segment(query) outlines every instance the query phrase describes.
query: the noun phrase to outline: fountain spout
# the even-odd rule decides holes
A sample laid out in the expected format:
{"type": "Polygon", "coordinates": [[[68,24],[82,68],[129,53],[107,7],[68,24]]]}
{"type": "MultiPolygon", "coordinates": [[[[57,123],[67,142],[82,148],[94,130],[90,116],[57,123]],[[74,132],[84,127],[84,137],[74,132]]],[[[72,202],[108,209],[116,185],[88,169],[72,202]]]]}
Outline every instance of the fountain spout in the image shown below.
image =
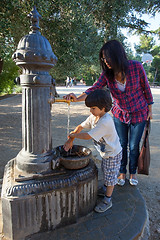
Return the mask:
{"type": "Polygon", "coordinates": [[[73,100],[59,99],[55,99],[55,102],[63,102],[68,104],[69,106],[72,101],[73,103],[73,100]]]}
{"type": "Polygon", "coordinates": [[[73,103],[73,100],[60,99],[56,99],[52,96],[49,100],[48,102],[52,104],[57,102],[61,103],[59,102],[63,103],[67,103],[69,106],[72,101],[73,103]]]}

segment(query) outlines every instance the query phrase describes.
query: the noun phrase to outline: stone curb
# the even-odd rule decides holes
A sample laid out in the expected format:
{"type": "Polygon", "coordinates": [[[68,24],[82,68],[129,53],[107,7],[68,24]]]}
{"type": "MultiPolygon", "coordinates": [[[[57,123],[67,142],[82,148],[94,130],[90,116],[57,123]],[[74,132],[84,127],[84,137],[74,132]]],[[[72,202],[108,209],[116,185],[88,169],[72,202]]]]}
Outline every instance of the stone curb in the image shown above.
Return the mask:
{"type": "MultiPolygon", "coordinates": [[[[99,214],[94,212],[94,211],[86,216],[79,219],[77,223],[60,228],[52,231],[34,234],[25,240],[45,240],[43,239],[52,240],[82,240],[120,240],[147,240],[149,235],[148,221],[148,214],[144,200],[141,195],[139,191],[136,187],[130,186],[129,182],[127,181],[124,187],[116,186],[113,195],[113,207],[104,213],[99,214]]],[[[101,180],[99,182],[101,185],[101,180]]],[[[100,199],[98,197],[98,202],[100,199]]]]}
{"type": "MultiPolygon", "coordinates": [[[[104,213],[99,214],[94,212],[94,211],[86,216],[79,219],[77,223],[60,228],[52,231],[34,234],[25,240],[45,240],[43,239],[52,240],[50,239],[59,240],[97,240],[147,240],[149,236],[149,222],[148,211],[147,213],[145,202],[141,195],[139,191],[136,187],[130,186],[129,182],[127,181],[124,187],[116,186],[113,195],[113,207],[104,213]]],[[[0,236],[3,240],[2,227],[2,214],[0,211],[0,236]]],[[[101,178],[98,183],[101,185],[101,178]]],[[[98,197],[98,202],[100,199],[98,197]]]]}

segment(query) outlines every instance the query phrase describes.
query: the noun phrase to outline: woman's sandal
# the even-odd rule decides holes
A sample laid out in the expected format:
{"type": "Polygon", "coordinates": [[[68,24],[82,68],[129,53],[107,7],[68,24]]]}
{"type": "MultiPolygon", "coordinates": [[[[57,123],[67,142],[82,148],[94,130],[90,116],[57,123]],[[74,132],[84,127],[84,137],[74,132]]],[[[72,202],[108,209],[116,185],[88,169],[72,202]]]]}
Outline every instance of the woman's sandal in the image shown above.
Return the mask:
{"type": "Polygon", "coordinates": [[[136,179],[131,178],[133,179],[129,179],[129,183],[133,186],[137,186],[138,182],[138,180],[136,179]]]}
{"type": "Polygon", "coordinates": [[[123,186],[125,183],[125,179],[117,179],[117,183],[119,186],[123,186]]]}

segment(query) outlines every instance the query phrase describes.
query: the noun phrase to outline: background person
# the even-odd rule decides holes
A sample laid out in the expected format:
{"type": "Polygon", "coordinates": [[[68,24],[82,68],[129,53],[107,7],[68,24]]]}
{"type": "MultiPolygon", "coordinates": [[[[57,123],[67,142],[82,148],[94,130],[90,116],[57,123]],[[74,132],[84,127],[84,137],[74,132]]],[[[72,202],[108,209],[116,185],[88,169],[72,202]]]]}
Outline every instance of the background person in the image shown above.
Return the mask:
{"type": "Polygon", "coordinates": [[[69,86],[70,82],[70,77],[67,76],[66,80],[65,81],[66,88],[69,86]]]}
{"type": "Polygon", "coordinates": [[[118,178],[118,184],[122,186],[125,184],[126,174],[127,172],[126,165],[127,167],[128,157],[127,149],[129,145],[129,181],[131,185],[137,185],[138,183],[136,176],[137,163],[139,154],[139,145],[143,132],[145,124],[148,119],[152,119],[152,109],[153,99],[147,77],[143,67],[141,63],[137,61],[128,60],[124,49],[120,42],[116,40],[111,40],[104,44],[99,53],[100,63],[103,71],[98,80],[94,85],[83,93],[78,97],[73,93],[71,93],[65,96],[66,100],[72,98],[74,102],[80,101],[84,101],[88,94],[96,89],[102,88],[107,85],[112,95],[114,101],[113,103],[112,112],[115,125],[123,150],[123,152],[120,170],[120,174],[118,178]]]}

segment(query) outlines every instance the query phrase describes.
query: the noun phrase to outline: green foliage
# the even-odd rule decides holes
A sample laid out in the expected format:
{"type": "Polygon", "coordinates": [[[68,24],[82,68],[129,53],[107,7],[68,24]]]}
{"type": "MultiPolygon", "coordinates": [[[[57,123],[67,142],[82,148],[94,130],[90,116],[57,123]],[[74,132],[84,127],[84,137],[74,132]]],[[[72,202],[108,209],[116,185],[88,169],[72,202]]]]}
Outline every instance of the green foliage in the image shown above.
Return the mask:
{"type": "Polygon", "coordinates": [[[160,46],[156,46],[156,45],[152,48],[151,53],[154,57],[155,56],[160,57],[160,46]]]}
{"type": "Polygon", "coordinates": [[[86,1],[86,8],[89,13],[94,17],[95,21],[95,23],[104,39],[105,42],[109,39],[117,38],[118,34],[120,28],[124,28],[136,29],[141,32],[147,24],[146,22],[137,17],[136,12],[144,12],[148,5],[148,1],[144,0],[138,0],[132,1],[120,0],[122,1],[116,0],[107,0],[109,1],[104,0],[100,1],[96,0],[90,0],[86,1]]]}
{"type": "Polygon", "coordinates": [[[153,65],[159,72],[160,70],[160,57],[159,56],[155,56],[153,60],[153,65]]]}
{"type": "Polygon", "coordinates": [[[143,52],[146,53],[150,52],[152,48],[155,44],[154,38],[153,37],[148,35],[149,34],[144,34],[140,35],[140,43],[137,45],[135,45],[136,52],[140,54],[143,52]]]}
{"type": "Polygon", "coordinates": [[[14,92],[17,93],[22,93],[22,87],[20,85],[16,85],[15,87],[14,85],[14,92]]]}
{"type": "Polygon", "coordinates": [[[154,46],[151,51],[151,55],[152,54],[154,58],[153,59],[152,66],[154,69],[154,76],[153,83],[158,82],[156,83],[160,84],[160,46],[154,46]]]}
{"type": "Polygon", "coordinates": [[[9,93],[9,94],[13,92],[14,82],[15,79],[18,75],[18,68],[15,64],[11,59],[5,59],[3,65],[3,69],[1,74],[0,75],[0,93],[2,94],[3,92],[8,93],[9,93]]]}
{"type": "MultiPolygon", "coordinates": [[[[26,34],[29,28],[29,20],[28,22],[26,18],[27,16],[28,10],[25,3],[26,1],[14,0],[1,0],[0,9],[1,28],[0,37],[0,55],[3,60],[6,55],[11,56],[13,52],[16,48],[19,41],[22,36],[26,34]]],[[[31,1],[27,1],[29,4],[28,8],[32,8],[30,7],[32,6],[31,1]]]]}
{"type": "Polygon", "coordinates": [[[149,4],[148,8],[151,13],[155,14],[156,12],[160,12],[160,1],[158,0],[150,0],[149,3],[149,4]]]}
{"type": "Polygon", "coordinates": [[[146,63],[143,64],[143,66],[150,82],[152,82],[153,79],[152,79],[152,74],[150,74],[151,73],[151,69],[152,67],[150,65],[147,65],[146,63]],[[149,76],[150,76],[150,77],[149,76]],[[152,79],[152,80],[151,79],[152,79]]]}
{"type": "Polygon", "coordinates": [[[92,84],[98,79],[100,72],[100,68],[99,63],[97,60],[97,65],[93,65],[89,66],[85,65],[81,66],[79,70],[79,74],[78,79],[79,79],[83,78],[86,83],[87,87],[88,86],[94,85],[92,84]]]}
{"type": "Polygon", "coordinates": [[[143,52],[145,53],[149,53],[153,56],[153,60],[151,66],[146,64],[144,64],[144,67],[148,77],[149,82],[155,84],[155,82],[160,83],[160,46],[156,46],[155,43],[154,38],[145,34],[142,34],[140,38],[140,44],[138,45],[136,45],[136,50],[139,54],[143,52]]]}
{"type": "MultiPolygon", "coordinates": [[[[85,78],[86,82],[90,85],[98,77],[100,70],[98,60],[99,50],[105,41],[114,38],[124,42],[125,38],[121,33],[121,28],[128,28],[135,31],[142,32],[148,24],[144,21],[140,20],[136,13],[144,13],[148,10],[153,11],[153,0],[149,6],[149,0],[120,0],[122,1],[116,0],[81,0],[77,1],[73,0],[38,0],[34,1],[28,0],[1,0],[0,9],[1,26],[0,35],[0,57],[3,59],[10,59],[13,53],[16,49],[19,41],[24,35],[28,34],[30,22],[26,17],[35,3],[38,11],[42,17],[40,21],[41,32],[49,41],[55,54],[58,58],[58,61],[56,65],[51,71],[51,75],[55,78],[57,83],[66,79],[66,76],[75,77],[81,76],[85,78]]],[[[10,79],[14,79],[14,71],[12,71],[12,77],[8,75],[9,79],[5,78],[6,85],[9,83],[10,79]]],[[[130,59],[133,55],[127,46],[128,55],[130,59]]]]}
{"type": "Polygon", "coordinates": [[[59,5],[59,2],[55,2],[56,6],[55,8],[56,12],[53,13],[53,6],[48,7],[47,14],[46,18],[43,20],[42,33],[48,33],[47,37],[50,43],[54,42],[53,50],[58,58],[58,61],[55,67],[51,71],[52,75],[54,75],[57,80],[61,78],[65,79],[67,75],[72,77],[78,74],[80,65],[84,65],[89,66],[93,64],[98,55],[98,52],[102,43],[101,36],[98,35],[97,30],[91,17],[85,13],[83,5],[83,0],[81,6],[80,3],[75,1],[61,1],[61,5],[59,5]],[[52,16],[52,21],[49,21],[48,16],[52,16]]]}

